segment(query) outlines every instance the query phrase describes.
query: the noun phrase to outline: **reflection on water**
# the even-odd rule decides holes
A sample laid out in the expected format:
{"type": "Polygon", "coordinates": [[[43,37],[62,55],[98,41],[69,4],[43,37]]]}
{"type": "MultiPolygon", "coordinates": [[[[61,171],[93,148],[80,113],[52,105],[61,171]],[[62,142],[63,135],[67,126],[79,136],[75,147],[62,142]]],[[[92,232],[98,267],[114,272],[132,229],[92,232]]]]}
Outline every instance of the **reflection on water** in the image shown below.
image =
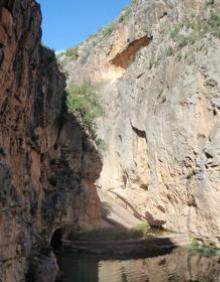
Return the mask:
{"type": "Polygon", "coordinates": [[[90,255],[78,255],[65,252],[59,255],[59,263],[62,270],[62,276],[60,281],[65,282],[164,282],[168,281],[177,282],[191,281],[198,282],[220,282],[220,256],[206,257],[193,253],[186,249],[175,249],[172,253],[165,255],[156,257],[137,259],[112,260],[90,255]]]}

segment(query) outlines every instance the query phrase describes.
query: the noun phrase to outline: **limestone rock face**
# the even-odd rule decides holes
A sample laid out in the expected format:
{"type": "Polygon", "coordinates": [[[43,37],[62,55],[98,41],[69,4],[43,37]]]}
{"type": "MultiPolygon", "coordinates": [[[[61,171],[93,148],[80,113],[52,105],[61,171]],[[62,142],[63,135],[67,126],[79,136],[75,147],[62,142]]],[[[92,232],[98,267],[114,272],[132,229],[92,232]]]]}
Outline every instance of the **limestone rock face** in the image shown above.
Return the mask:
{"type": "MultiPolygon", "coordinates": [[[[66,95],[64,91],[65,83],[64,77],[58,70],[54,53],[46,48],[40,46],[41,32],[40,28],[41,16],[39,5],[33,0],[20,1],[22,0],[9,1],[3,0],[0,5],[0,160],[0,280],[5,282],[24,281],[28,258],[32,256],[32,252],[35,248],[48,247],[53,234],[58,229],[61,236],[65,236],[70,232],[82,228],[90,228],[99,225],[101,216],[99,200],[93,183],[98,178],[102,165],[99,155],[74,117],[66,113],[65,102],[66,95]]],[[[52,262],[47,264],[51,272],[54,264],[54,272],[57,268],[56,263],[52,262]]]]}
{"type": "Polygon", "coordinates": [[[106,149],[103,155],[104,166],[98,183],[104,189],[111,189],[125,198],[153,225],[161,225],[170,230],[192,234],[203,239],[207,243],[220,245],[220,130],[220,67],[219,1],[177,1],[173,0],[163,1],[138,0],[133,2],[132,8],[123,12],[110,28],[104,29],[77,47],[77,56],[71,59],[64,54],[60,55],[59,60],[62,67],[69,75],[68,82],[89,79],[95,84],[101,101],[105,109],[105,115],[97,120],[99,137],[105,141],[106,149]]]}

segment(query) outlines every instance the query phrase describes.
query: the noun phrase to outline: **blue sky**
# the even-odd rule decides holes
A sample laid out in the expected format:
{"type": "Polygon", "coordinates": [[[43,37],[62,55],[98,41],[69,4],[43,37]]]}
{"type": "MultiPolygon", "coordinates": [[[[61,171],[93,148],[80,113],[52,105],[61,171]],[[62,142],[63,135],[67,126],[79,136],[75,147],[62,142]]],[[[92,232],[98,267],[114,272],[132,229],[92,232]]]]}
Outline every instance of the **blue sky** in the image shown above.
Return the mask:
{"type": "Polygon", "coordinates": [[[60,0],[37,0],[41,5],[43,16],[43,21],[42,25],[43,33],[43,38],[42,40],[44,44],[57,51],[63,50],[73,46],[87,38],[90,34],[94,33],[107,24],[117,16],[124,7],[130,3],[130,0],[60,0]]]}

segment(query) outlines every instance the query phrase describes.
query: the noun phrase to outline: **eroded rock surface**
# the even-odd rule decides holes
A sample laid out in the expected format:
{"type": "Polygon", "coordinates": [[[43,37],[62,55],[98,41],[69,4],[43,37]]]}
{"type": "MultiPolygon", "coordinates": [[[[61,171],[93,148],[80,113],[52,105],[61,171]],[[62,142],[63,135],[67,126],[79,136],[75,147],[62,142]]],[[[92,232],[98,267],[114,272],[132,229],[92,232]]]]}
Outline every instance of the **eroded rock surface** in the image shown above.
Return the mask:
{"type": "MultiPolygon", "coordinates": [[[[40,27],[41,21],[40,6],[33,0],[20,1],[22,0],[8,1],[0,1],[0,124],[0,263],[0,280],[5,282],[24,281],[28,266],[28,258],[32,258],[32,252],[35,248],[48,247],[55,230],[60,229],[60,236],[65,236],[70,232],[82,228],[88,229],[99,225],[101,216],[99,200],[93,183],[98,178],[102,165],[99,155],[74,117],[66,113],[65,102],[66,95],[64,91],[65,83],[64,77],[58,70],[54,53],[46,48],[40,45],[41,33],[40,27]]],[[[53,266],[56,272],[57,266],[52,260],[44,269],[50,269],[51,274],[53,266]]]]}
{"type": "Polygon", "coordinates": [[[115,21],[114,25],[92,36],[75,50],[78,54],[73,59],[61,53],[59,60],[62,67],[69,75],[69,81],[79,82],[89,78],[95,86],[105,109],[105,115],[97,121],[99,137],[105,141],[106,149],[103,154],[104,164],[99,184],[103,189],[115,191],[128,201],[153,225],[162,225],[168,229],[180,232],[189,233],[202,238],[206,242],[220,246],[220,204],[220,84],[220,76],[219,61],[220,57],[219,12],[219,1],[177,1],[173,0],[163,1],[138,0],[115,21]],[[137,47],[136,42],[142,42],[143,38],[147,40],[137,48],[131,48],[132,44],[137,47]]]}

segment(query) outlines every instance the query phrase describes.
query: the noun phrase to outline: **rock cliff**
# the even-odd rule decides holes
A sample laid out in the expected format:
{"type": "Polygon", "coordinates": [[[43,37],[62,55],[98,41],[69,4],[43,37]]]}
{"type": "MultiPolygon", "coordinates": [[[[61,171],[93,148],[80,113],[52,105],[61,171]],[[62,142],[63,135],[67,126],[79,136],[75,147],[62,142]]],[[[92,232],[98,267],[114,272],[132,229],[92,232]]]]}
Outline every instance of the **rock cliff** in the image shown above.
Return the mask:
{"type": "MultiPolygon", "coordinates": [[[[71,114],[67,114],[65,104],[66,95],[64,90],[65,86],[65,79],[58,69],[54,53],[46,48],[40,45],[41,35],[41,14],[39,5],[33,0],[16,1],[2,0],[0,4],[0,142],[0,280],[5,282],[24,281],[28,266],[29,258],[34,259],[35,250],[44,249],[43,254],[46,264],[46,270],[54,275],[57,267],[54,258],[46,248],[50,246],[51,240],[55,241],[69,233],[80,228],[90,228],[99,224],[101,216],[99,200],[93,183],[99,176],[102,165],[99,155],[78,122],[71,114]]],[[[51,281],[47,277],[45,272],[44,277],[39,281],[51,281]]]]}
{"type": "Polygon", "coordinates": [[[62,68],[68,75],[68,83],[78,83],[89,79],[95,86],[101,102],[105,110],[105,115],[97,119],[98,135],[105,141],[105,150],[103,154],[103,169],[98,183],[102,189],[113,191],[126,199],[152,226],[161,225],[170,230],[186,233],[202,238],[204,242],[220,246],[220,204],[220,71],[219,67],[220,51],[220,5],[218,0],[208,1],[192,0],[188,1],[168,0],[153,1],[147,0],[132,1],[131,7],[126,8],[113,23],[71,50],[59,55],[59,61],[62,68]]]}

